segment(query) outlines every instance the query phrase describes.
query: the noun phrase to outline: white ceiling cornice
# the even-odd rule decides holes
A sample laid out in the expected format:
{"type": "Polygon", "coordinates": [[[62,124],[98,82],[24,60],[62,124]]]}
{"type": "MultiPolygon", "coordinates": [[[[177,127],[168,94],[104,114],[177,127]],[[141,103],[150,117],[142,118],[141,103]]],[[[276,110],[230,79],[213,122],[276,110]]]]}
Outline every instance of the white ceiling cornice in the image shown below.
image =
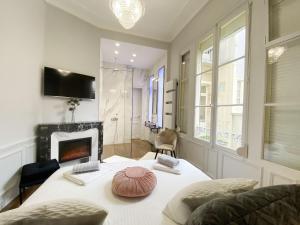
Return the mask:
{"type": "Polygon", "coordinates": [[[170,37],[168,41],[170,42],[174,40],[184,28],[197,14],[203,7],[207,4],[208,0],[203,1],[195,0],[190,0],[186,5],[179,15],[177,16],[176,21],[173,25],[172,29],[171,30],[170,37]]]}
{"type": "Polygon", "coordinates": [[[112,31],[124,33],[160,41],[165,42],[171,42],[203,7],[210,0],[145,0],[146,4],[146,11],[145,15],[136,25],[133,29],[129,30],[123,29],[110,10],[109,5],[109,0],[46,0],[46,2],[67,12],[99,28],[112,31]]]}

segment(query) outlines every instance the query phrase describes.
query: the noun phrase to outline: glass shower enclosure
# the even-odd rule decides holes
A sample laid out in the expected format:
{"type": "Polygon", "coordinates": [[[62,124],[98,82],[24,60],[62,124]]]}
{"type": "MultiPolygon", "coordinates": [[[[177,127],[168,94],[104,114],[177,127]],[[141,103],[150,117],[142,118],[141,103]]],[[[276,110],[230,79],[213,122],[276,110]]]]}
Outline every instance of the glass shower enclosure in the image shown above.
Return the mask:
{"type": "Polygon", "coordinates": [[[114,155],[118,155],[124,157],[132,158],[132,115],[133,111],[132,107],[133,103],[133,69],[127,66],[117,65],[107,63],[102,65],[100,76],[100,118],[103,122],[103,154],[102,158],[104,159],[114,155]]]}

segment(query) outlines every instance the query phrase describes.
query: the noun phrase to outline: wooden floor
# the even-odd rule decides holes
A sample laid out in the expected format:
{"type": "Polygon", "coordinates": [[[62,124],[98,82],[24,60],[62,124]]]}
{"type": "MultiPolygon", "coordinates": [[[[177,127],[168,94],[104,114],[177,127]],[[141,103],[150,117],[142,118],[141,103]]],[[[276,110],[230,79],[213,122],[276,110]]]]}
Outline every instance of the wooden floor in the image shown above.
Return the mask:
{"type": "MultiPolygon", "coordinates": [[[[19,201],[19,196],[17,197],[10,203],[4,208],[0,211],[1,212],[2,212],[13,209],[18,208],[20,206],[19,201]]],[[[28,198],[29,198],[32,193],[36,190],[38,189],[39,185],[38,186],[34,186],[25,190],[25,192],[23,194],[23,201],[24,201],[28,198]]]]}
{"type": "Polygon", "coordinates": [[[131,143],[120,144],[110,145],[105,145],[103,146],[103,150],[102,159],[104,159],[114,155],[117,155],[129,158],[138,159],[145,155],[148,152],[152,151],[152,144],[147,141],[136,139],[132,139],[131,143]]]}
{"type": "MultiPolygon", "coordinates": [[[[102,159],[104,159],[114,155],[117,155],[125,157],[130,158],[138,159],[145,155],[148,152],[152,151],[152,146],[149,142],[137,139],[133,139],[131,143],[121,144],[111,145],[107,145],[103,146],[103,150],[102,159]]],[[[13,200],[13,201],[0,211],[1,212],[3,212],[9,210],[14,209],[20,206],[19,201],[19,197],[13,200]]],[[[40,186],[34,186],[34,187],[27,189],[23,194],[23,201],[24,201],[40,186]]]]}

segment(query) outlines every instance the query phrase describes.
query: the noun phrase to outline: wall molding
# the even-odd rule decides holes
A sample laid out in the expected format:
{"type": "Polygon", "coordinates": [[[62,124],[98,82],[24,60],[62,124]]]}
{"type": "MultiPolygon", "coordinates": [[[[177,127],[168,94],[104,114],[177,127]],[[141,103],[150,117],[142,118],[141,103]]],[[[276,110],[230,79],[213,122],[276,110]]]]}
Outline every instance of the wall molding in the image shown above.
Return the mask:
{"type": "Polygon", "coordinates": [[[0,146],[0,178],[1,176],[0,185],[0,210],[13,200],[18,194],[18,186],[20,174],[20,170],[23,165],[34,162],[36,159],[36,137],[32,137],[30,138],[24,139],[8,145],[0,146]]]}
{"type": "Polygon", "coordinates": [[[218,172],[218,163],[219,152],[217,150],[207,147],[206,149],[205,147],[206,161],[205,165],[206,171],[207,175],[208,174],[215,179],[217,178],[218,172]],[[214,158],[215,158],[215,165],[211,163],[211,159],[214,158]]]}
{"type": "MultiPolygon", "coordinates": [[[[239,156],[235,155],[231,155],[227,153],[221,153],[222,155],[221,159],[221,163],[220,167],[222,168],[221,171],[221,175],[220,173],[221,178],[224,178],[224,170],[226,169],[224,163],[225,159],[228,158],[228,159],[236,161],[238,163],[242,163],[246,167],[251,168],[253,174],[254,176],[254,173],[258,180],[257,181],[259,182],[259,186],[262,187],[263,185],[263,180],[264,168],[261,166],[259,166],[250,162],[246,159],[242,158],[239,156]]],[[[240,169],[239,167],[239,171],[240,171],[246,168],[241,167],[240,169]]],[[[245,176],[249,176],[250,174],[245,173],[245,176]]],[[[252,178],[254,178],[253,176],[252,178]]]]}
{"type": "Polygon", "coordinates": [[[20,141],[15,142],[11,144],[0,146],[0,159],[4,158],[14,153],[19,151],[25,147],[29,147],[36,144],[35,143],[36,138],[35,136],[33,137],[27,138],[20,141]]]}
{"type": "Polygon", "coordinates": [[[287,183],[291,184],[295,184],[298,182],[295,180],[291,179],[287,177],[285,177],[276,173],[272,172],[270,172],[269,181],[269,185],[278,185],[275,183],[275,179],[278,178],[282,181],[285,181],[281,183],[287,184],[287,183]]]}

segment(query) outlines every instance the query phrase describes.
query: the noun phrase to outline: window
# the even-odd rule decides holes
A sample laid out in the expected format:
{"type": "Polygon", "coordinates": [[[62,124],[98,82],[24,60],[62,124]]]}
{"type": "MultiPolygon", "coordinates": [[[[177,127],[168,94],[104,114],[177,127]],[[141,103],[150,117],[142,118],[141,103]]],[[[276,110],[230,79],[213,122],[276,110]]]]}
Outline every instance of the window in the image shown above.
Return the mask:
{"type": "Polygon", "coordinates": [[[149,100],[148,115],[148,121],[152,121],[152,117],[153,105],[153,85],[154,75],[151,75],[149,79],[149,100]]]}
{"type": "Polygon", "coordinates": [[[188,50],[188,52],[181,56],[181,60],[179,84],[179,98],[178,117],[178,123],[180,130],[181,133],[186,133],[187,131],[187,119],[188,115],[187,112],[187,108],[189,84],[189,76],[190,70],[189,72],[190,62],[190,53],[188,50]]]}
{"type": "Polygon", "coordinates": [[[300,18],[299,10],[300,8],[300,1],[298,0],[269,0],[269,19],[270,29],[269,27],[270,32],[269,33],[270,41],[277,39],[277,38],[285,36],[300,31],[300,22],[299,24],[300,18]]]}
{"type": "Polygon", "coordinates": [[[236,149],[242,145],[243,115],[244,106],[243,102],[244,94],[245,60],[246,32],[246,13],[244,12],[221,27],[220,34],[219,49],[218,72],[217,80],[219,80],[217,86],[222,85],[223,91],[217,92],[216,115],[216,143],[224,147],[232,149],[236,149]]]}
{"type": "Polygon", "coordinates": [[[246,33],[247,28],[246,23],[246,11],[244,11],[237,16],[233,18],[223,25],[218,27],[216,31],[200,41],[197,52],[197,67],[196,82],[195,105],[195,120],[194,137],[198,139],[213,143],[226,148],[235,150],[239,147],[243,145],[243,132],[244,120],[243,116],[244,108],[244,85],[246,57],[246,33]],[[215,45],[219,46],[217,50],[214,54],[215,45]],[[213,125],[215,122],[215,128],[213,125]]]}
{"type": "Polygon", "coordinates": [[[153,116],[157,117],[157,113],[158,99],[158,79],[154,77],[153,76],[152,83],[152,116],[153,116]]]}
{"type": "Polygon", "coordinates": [[[194,136],[199,139],[204,140],[210,142],[211,133],[211,119],[212,107],[211,103],[212,91],[212,74],[213,66],[212,68],[213,60],[213,35],[210,35],[202,41],[200,43],[197,50],[197,68],[196,83],[195,106],[195,119],[194,136]]]}
{"type": "Polygon", "coordinates": [[[163,65],[158,71],[158,97],[157,114],[157,126],[159,127],[163,127],[163,113],[164,95],[164,82],[165,72],[165,68],[163,65]]]}
{"type": "Polygon", "coordinates": [[[265,109],[264,134],[264,159],[289,167],[293,169],[300,170],[300,134],[299,130],[300,124],[300,106],[299,102],[300,91],[299,87],[300,78],[299,74],[300,68],[300,29],[299,22],[300,16],[299,12],[300,0],[288,0],[282,1],[276,0],[269,0],[269,18],[270,22],[269,33],[269,39],[266,44],[267,65],[267,69],[265,109]]]}

